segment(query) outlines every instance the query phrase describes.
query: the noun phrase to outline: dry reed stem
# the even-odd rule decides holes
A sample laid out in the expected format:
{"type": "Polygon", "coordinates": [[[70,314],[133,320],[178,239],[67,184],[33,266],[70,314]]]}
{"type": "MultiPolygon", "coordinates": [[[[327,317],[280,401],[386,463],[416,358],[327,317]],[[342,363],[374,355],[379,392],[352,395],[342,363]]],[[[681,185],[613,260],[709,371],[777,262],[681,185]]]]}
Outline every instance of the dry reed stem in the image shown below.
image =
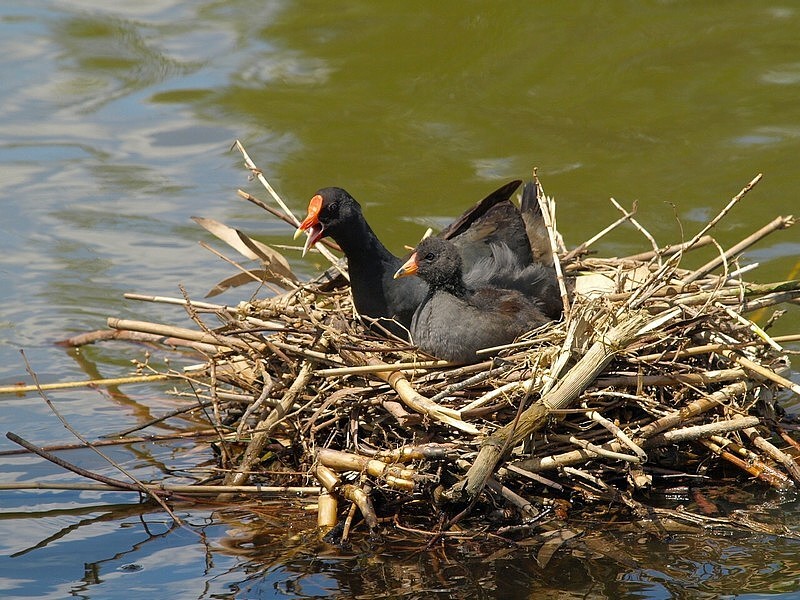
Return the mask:
{"type": "Polygon", "coordinates": [[[732,445],[729,440],[717,438],[710,439],[701,439],[699,442],[705,446],[714,453],[743,471],[755,477],[780,490],[787,490],[794,487],[793,482],[784,475],[756,457],[748,456],[747,459],[737,456],[736,451],[739,447],[732,445]],[[732,452],[730,448],[734,448],[732,452]]]}
{"type": "Polygon", "coordinates": [[[722,350],[720,354],[737,363],[743,368],[759,377],[767,379],[779,385],[792,392],[796,395],[800,395],[800,385],[797,384],[781,376],[769,369],[747,358],[737,354],[730,350],[722,350]]]}
{"type": "Polygon", "coordinates": [[[259,432],[251,440],[238,466],[226,475],[224,485],[231,485],[235,486],[244,485],[249,478],[249,472],[260,459],[262,451],[270,439],[273,428],[284,418],[307,385],[313,371],[313,366],[311,362],[305,362],[302,367],[297,377],[285,394],[280,404],[272,409],[267,418],[258,423],[256,428],[259,432]]]}
{"type": "Polygon", "coordinates": [[[772,221],[757,231],[730,248],[720,256],[710,261],[682,279],[684,285],[691,283],[705,276],[723,264],[725,260],[729,260],[742,252],[768,235],[775,231],[785,229],[794,225],[795,221],[793,215],[777,217],[772,221]]]}
{"type": "Polygon", "coordinates": [[[115,329],[138,331],[160,335],[167,337],[172,337],[219,346],[221,352],[228,351],[233,348],[244,350],[250,350],[252,345],[243,341],[238,337],[213,334],[181,327],[160,324],[142,321],[113,318],[109,318],[107,322],[108,326],[115,329]]]}
{"type": "MultiPolygon", "coordinates": [[[[252,160],[239,140],[235,140],[235,146],[242,155],[245,161],[246,166],[253,176],[255,176],[296,227],[300,226],[300,221],[292,212],[272,187],[261,171],[252,160]]],[[[318,243],[314,246],[325,258],[329,260],[334,267],[349,281],[347,273],[338,267],[339,261],[323,244],[318,243]]]]}
{"type": "Polygon", "coordinates": [[[780,450],[770,442],[761,436],[761,435],[754,427],[744,428],[743,432],[755,447],[762,451],[768,456],[784,467],[789,474],[796,483],[800,483],[800,466],[792,456],[780,450]]]}
{"type": "MultiPolygon", "coordinates": [[[[476,427],[461,420],[460,412],[435,403],[417,392],[406,378],[402,372],[382,370],[373,374],[387,383],[395,390],[404,404],[413,410],[432,419],[460,430],[471,435],[476,435],[480,432],[476,427]]],[[[348,350],[340,350],[340,354],[349,362],[374,366],[387,366],[377,358],[367,356],[362,353],[348,350]]]]}
{"type": "Polygon", "coordinates": [[[676,254],[703,247],[711,244],[714,240],[709,234],[701,237],[698,241],[690,246],[690,242],[686,242],[681,244],[664,246],[654,250],[640,253],[618,259],[623,262],[648,262],[653,259],[659,257],[665,258],[676,254]]]}
{"type": "MultiPolygon", "coordinates": [[[[709,411],[716,409],[728,402],[745,394],[752,386],[752,382],[735,382],[708,396],[693,401],[680,408],[671,412],[641,428],[633,439],[635,443],[645,449],[650,447],[647,440],[661,432],[679,425],[709,411]]],[[[567,452],[557,455],[525,459],[512,463],[517,467],[533,473],[586,462],[592,458],[585,451],[581,450],[567,452]]],[[[620,451],[624,446],[616,440],[603,445],[602,447],[611,451],[620,451]]]]}
{"type": "Polygon", "coordinates": [[[563,311],[564,319],[568,319],[570,313],[571,307],[570,301],[558,252],[558,238],[555,223],[555,202],[550,198],[544,195],[542,186],[537,178],[536,182],[537,188],[537,199],[547,232],[553,258],[553,264],[556,274],[563,306],[563,311]]]}
{"type": "Polygon", "coordinates": [[[337,497],[326,490],[322,490],[319,494],[318,503],[318,511],[317,526],[319,530],[320,538],[324,537],[329,531],[335,527],[338,520],[338,502],[337,497]]]}
{"type": "Polygon", "coordinates": [[[84,387],[102,386],[105,387],[131,384],[148,383],[176,378],[182,379],[182,376],[167,374],[152,374],[148,375],[136,375],[124,377],[110,378],[104,378],[88,380],[63,382],[57,383],[47,383],[38,385],[18,385],[4,386],[0,387],[0,394],[24,394],[32,392],[45,391],[53,391],[66,390],[84,387]]]}
{"type": "Polygon", "coordinates": [[[470,468],[464,480],[449,490],[452,498],[462,500],[475,498],[501,459],[503,454],[534,431],[542,426],[552,411],[564,408],[577,398],[581,391],[588,386],[613,358],[616,354],[637,338],[638,332],[646,323],[646,317],[640,313],[633,313],[605,334],[601,334],[599,340],[595,342],[573,368],[557,383],[555,387],[521,415],[518,424],[512,423],[501,428],[484,441],[478,456],[470,468]]]}
{"type": "MultiPolygon", "coordinates": [[[[239,486],[209,485],[184,485],[165,483],[143,484],[145,488],[154,493],[169,497],[177,495],[184,496],[216,496],[221,493],[286,497],[295,496],[311,496],[319,494],[320,486],[269,486],[261,485],[239,486]]],[[[26,482],[0,483],[0,490],[55,490],[133,492],[141,494],[141,490],[132,486],[118,485],[125,482],[92,484],[82,483],[71,483],[41,482],[26,482]]],[[[93,479],[95,478],[85,474],[86,478],[93,479]]]]}
{"type": "Polygon", "coordinates": [[[732,198],[726,206],[691,239],[687,245],[687,249],[692,248],[705,235],[719,223],[738,202],[742,200],[747,193],[762,179],[763,175],[759,173],[732,198]]]}

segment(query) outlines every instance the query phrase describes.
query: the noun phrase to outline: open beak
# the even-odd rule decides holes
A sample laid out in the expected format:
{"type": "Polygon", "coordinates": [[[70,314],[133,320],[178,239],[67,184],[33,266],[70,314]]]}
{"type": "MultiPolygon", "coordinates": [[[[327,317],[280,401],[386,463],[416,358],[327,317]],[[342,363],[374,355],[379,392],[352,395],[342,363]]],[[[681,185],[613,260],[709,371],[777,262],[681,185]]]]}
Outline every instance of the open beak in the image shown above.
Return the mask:
{"type": "Polygon", "coordinates": [[[322,208],[323,197],[319,195],[315,195],[309,202],[308,213],[306,217],[295,232],[294,239],[297,239],[305,230],[308,234],[303,250],[302,254],[304,257],[309,248],[318,242],[324,235],[324,226],[319,220],[319,215],[322,208]]]}
{"type": "Polygon", "coordinates": [[[394,273],[393,278],[397,279],[401,277],[412,275],[417,273],[418,269],[417,256],[415,251],[404,264],[394,273]]]}

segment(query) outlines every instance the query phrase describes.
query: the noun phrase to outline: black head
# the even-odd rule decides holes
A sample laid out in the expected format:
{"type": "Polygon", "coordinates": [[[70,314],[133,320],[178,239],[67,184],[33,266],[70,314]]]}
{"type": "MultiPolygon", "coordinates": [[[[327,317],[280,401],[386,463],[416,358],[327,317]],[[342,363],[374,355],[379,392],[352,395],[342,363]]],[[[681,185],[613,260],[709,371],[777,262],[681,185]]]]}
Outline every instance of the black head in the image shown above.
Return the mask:
{"type": "Polygon", "coordinates": [[[319,189],[309,202],[307,218],[298,227],[298,232],[307,230],[308,234],[306,249],[324,237],[330,236],[336,239],[338,232],[342,232],[349,226],[363,220],[360,204],[343,188],[333,187],[319,189]]]}
{"type": "Polygon", "coordinates": [[[414,253],[403,267],[398,271],[398,275],[415,274],[426,282],[433,288],[443,288],[453,290],[459,290],[463,288],[462,269],[462,259],[456,247],[450,242],[437,237],[429,237],[420,242],[414,253]]]}

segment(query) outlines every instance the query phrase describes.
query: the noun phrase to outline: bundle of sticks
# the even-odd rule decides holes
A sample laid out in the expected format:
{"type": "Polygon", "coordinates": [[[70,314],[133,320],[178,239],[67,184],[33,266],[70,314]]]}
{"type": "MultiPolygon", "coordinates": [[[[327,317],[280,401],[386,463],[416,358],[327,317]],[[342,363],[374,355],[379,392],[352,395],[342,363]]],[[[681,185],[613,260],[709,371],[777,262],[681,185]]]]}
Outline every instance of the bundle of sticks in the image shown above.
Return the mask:
{"type": "MultiPolygon", "coordinates": [[[[758,175],[689,241],[661,248],[635,218],[635,211],[621,209],[621,219],[573,250],[559,249],[558,270],[564,276],[577,277],[579,287],[563,319],[533,331],[506,347],[491,349],[477,365],[455,365],[424,355],[406,342],[375,336],[354,317],[344,265],[327,249],[335,268],[312,282],[300,283],[278,251],[222,225],[202,219],[201,225],[259,264],[219,284],[217,292],[252,279],[282,288],[275,295],[227,306],[197,300],[128,294],[129,298],[182,305],[197,327],[179,327],[153,322],[109,319],[109,330],[72,338],[71,346],[119,336],[188,350],[204,358],[190,367],[158,375],[192,382],[193,404],[184,409],[209,422],[209,440],[219,452],[219,470],[196,486],[204,494],[232,500],[237,493],[296,493],[319,495],[319,525],[346,538],[353,523],[362,523],[373,533],[384,523],[437,537],[453,530],[509,532],[535,528],[546,516],[565,517],[577,493],[588,504],[615,505],[652,523],[654,513],[668,522],[696,522],[704,516],[647,505],[647,495],[664,475],[744,477],[784,491],[800,484],[795,420],[786,416],[779,402],[800,392],[788,376],[790,350],[783,345],[800,340],[800,335],[769,336],[768,330],[783,313],[773,307],[798,304],[800,280],[758,284],[746,281],[737,259],[752,244],[794,223],[792,216],[781,216],[726,251],[717,245],[716,257],[691,271],[680,266],[694,250],[716,244],[709,232],[760,179],[758,175]],[[591,257],[591,246],[615,227],[625,224],[636,226],[653,249],[620,259],[591,257]]],[[[297,222],[240,145],[248,167],[283,208],[269,210],[295,226],[297,222]]],[[[268,204],[240,190],[241,196],[264,207],[268,204]]],[[[560,239],[551,214],[552,239],[560,239]]],[[[168,482],[154,487],[169,491],[168,482]]]]}

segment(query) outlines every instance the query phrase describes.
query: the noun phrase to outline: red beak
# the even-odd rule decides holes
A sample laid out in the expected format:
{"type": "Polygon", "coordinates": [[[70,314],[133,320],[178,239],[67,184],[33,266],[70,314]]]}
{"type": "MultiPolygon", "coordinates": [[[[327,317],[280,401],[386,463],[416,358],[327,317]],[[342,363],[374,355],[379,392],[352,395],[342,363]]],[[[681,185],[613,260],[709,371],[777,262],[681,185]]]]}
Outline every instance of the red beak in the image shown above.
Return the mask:
{"type": "Polygon", "coordinates": [[[319,220],[319,215],[322,208],[323,199],[321,195],[316,195],[309,201],[308,212],[306,217],[300,225],[295,233],[295,238],[299,236],[301,231],[307,231],[308,235],[303,250],[304,257],[309,248],[318,242],[324,235],[324,227],[319,220]]]}

